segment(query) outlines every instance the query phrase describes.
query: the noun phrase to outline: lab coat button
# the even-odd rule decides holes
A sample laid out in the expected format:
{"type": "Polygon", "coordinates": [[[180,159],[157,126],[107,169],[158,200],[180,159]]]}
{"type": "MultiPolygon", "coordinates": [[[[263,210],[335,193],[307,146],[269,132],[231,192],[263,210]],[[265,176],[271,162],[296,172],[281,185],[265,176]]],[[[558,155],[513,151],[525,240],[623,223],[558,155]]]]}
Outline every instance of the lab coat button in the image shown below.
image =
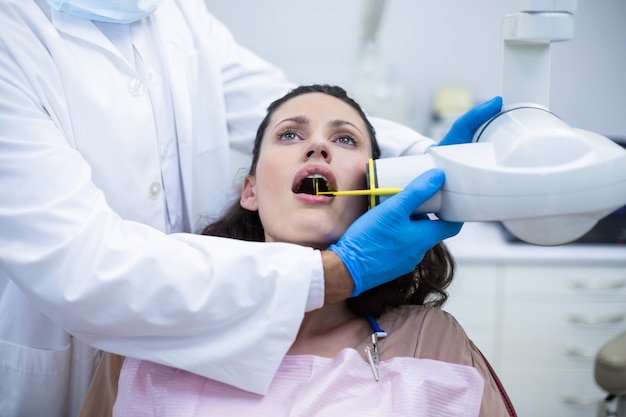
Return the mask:
{"type": "Polygon", "coordinates": [[[141,95],[143,88],[143,84],[141,80],[134,78],[136,79],[131,79],[128,84],[128,89],[130,94],[134,96],[137,96],[141,95]]]}
{"type": "Polygon", "coordinates": [[[150,185],[149,192],[150,198],[154,200],[157,199],[161,192],[161,184],[158,182],[154,182],[150,185]]]}

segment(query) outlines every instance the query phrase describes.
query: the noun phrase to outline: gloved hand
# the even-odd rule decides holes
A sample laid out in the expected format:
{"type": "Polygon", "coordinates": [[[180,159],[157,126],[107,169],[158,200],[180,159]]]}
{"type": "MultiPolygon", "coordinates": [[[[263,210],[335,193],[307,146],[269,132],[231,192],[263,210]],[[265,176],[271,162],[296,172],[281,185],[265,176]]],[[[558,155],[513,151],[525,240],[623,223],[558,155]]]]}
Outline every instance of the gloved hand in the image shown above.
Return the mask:
{"type": "Polygon", "coordinates": [[[461,116],[454,122],[450,130],[438,144],[432,146],[441,146],[454,144],[471,143],[475,132],[481,125],[500,112],[502,105],[502,98],[497,96],[492,99],[483,103],[477,105],[461,116]]]}
{"type": "Polygon", "coordinates": [[[442,240],[456,234],[460,231],[462,223],[426,219],[410,220],[411,213],[436,193],[443,185],[445,178],[443,171],[439,169],[432,169],[419,176],[400,192],[367,212],[354,222],[336,244],[331,245],[328,249],[334,251],[343,262],[351,275],[354,282],[353,298],[362,292],[394,279],[413,270],[416,265],[422,260],[425,252],[442,240]]]}

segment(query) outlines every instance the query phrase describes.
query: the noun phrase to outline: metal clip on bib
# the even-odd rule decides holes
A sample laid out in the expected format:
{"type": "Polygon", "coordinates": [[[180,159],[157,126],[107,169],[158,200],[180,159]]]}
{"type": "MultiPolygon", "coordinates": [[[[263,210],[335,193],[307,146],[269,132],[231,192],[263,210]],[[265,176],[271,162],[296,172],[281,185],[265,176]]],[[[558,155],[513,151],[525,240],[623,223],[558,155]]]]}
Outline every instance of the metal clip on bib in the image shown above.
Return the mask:
{"type": "Polygon", "coordinates": [[[371,336],[372,342],[372,346],[366,346],[365,351],[369,363],[372,370],[375,381],[379,381],[380,377],[379,372],[376,365],[380,360],[380,355],[378,347],[378,339],[386,337],[387,333],[380,328],[372,315],[366,313],[366,317],[373,331],[371,336]]]}

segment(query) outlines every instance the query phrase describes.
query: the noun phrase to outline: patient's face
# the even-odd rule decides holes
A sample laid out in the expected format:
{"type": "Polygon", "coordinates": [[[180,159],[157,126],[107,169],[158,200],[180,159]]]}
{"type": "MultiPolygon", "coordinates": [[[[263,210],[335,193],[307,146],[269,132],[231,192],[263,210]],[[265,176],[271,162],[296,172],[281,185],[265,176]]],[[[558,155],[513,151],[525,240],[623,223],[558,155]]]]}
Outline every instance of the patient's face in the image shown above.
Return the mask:
{"type": "Polygon", "coordinates": [[[363,189],[366,185],[365,167],[372,150],[365,123],[354,109],[339,99],[323,93],[308,93],[293,98],[281,105],[273,114],[263,137],[255,176],[246,177],[242,194],[241,203],[244,208],[258,211],[265,230],[266,240],[296,243],[323,249],[338,240],[352,222],[367,209],[367,197],[336,197],[315,195],[315,177],[321,177],[322,188],[326,186],[333,190],[363,189]]]}

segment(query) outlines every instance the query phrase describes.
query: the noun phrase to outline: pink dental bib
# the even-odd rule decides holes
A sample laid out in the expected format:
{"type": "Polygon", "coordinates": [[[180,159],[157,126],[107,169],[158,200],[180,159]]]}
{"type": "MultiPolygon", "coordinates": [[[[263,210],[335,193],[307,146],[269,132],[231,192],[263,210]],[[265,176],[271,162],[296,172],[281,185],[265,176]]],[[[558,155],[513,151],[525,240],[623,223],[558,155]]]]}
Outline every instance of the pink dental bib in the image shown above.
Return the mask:
{"type": "Polygon", "coordinates": [[[370,366],[356,350],[346,348],[333,358],[305,355],[290,355],[285,357],[266,396],[257,395],[181,370],[131,358],[126,359],[120,376],[118,396],[113,415],[117,417],[164,416],[231,416],[235,417],[254,416],[290,417],[405,416],[478,416],[483,392],[483,379],[475,368],[441,361],[408,357],[397,357],[377,363],[381,381],[375,382],[370,366]]]}

